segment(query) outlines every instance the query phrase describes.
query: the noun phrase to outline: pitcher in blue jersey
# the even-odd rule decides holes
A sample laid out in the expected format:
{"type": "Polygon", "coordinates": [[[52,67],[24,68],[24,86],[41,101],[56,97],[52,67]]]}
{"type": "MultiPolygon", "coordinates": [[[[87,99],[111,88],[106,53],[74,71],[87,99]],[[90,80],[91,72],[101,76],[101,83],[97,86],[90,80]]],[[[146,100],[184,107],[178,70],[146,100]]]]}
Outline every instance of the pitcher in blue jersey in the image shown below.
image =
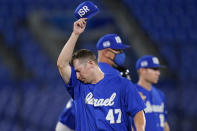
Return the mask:
{"type": "Polygon", "coordinates": [[[83,49],[78,51],[72,56],[75,45],[80,35],[84,30],[86,26],[86,18],[82,18],[74,23],[73,31],[69,39],[62,50],[58,58],[57,64],[61,75],[67,86],[67,89],[74,101],[75,108],[76,130],[83,131],[88,131],[107,130],[105,131],[115,130],[119,131],[130,130],[128,124],[128,117],[131,116],[136,118],[136,125],[139,130],[144,130],[145,122],[143,110],[145,106],[136,89],[132,83],[128,80],[124,78],[117,75],[109,74],[104,74],[99,67],[97,62],[96,57],[91,51],[83,49]],[[71,64],[69,63],[71,60],[71,64]]]}
{"type": "Polygon", "coordinates": [[[148,55],[144,56],[139,59],[138,60],[136,64],[136,68],[138,72],[139,76],[139,80],[136,86],[142,98],[145,102],[146,106],[145,112],[146,122],[146,126],[145,130],[148,131],[169,131],[170,129],[167,120],[167,116],[166,103],[164,93],[160,90],[154,87],[152,84],[156,84],[158,82],[160,74],[160,72],[159,68],[163,67],[164,66],[160,65],[159,60],[157,57],[151,55],[148,55]]]}
{"type": "MultiPolygon", "coordinates": [[[[116,34],[106,34],[99,39],[96,47],[98,51],[98,64],[101,70],[105,73],[109,74],[120,75],[130,80],[131,80],[130,73],[129,75],[129,70],[123,66],[125,59],[125,57],[122,57],[124,53],[124,51],[122,51],[130,46],[122,44],[122,41],[120,37],[116,34]],[[108,46],[103,45],[103,43],[106,41],[110,42],[110,45],[108,46]]],[[[71,100],[67,103],[72,106],[68,108],[66,107],[60,115],[59,120],[56,127],[56,131],[71,131],[75,129],[75,113],[74,104],[70,104],[71,100]]]]}

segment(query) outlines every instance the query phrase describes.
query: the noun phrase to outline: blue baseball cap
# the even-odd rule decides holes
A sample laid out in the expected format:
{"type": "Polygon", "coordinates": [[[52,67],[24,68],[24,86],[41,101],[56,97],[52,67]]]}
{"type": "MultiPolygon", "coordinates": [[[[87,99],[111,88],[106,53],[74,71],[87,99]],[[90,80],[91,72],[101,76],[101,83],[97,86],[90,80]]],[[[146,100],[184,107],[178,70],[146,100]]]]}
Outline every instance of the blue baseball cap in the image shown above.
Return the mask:
{"type": "Polygon", "coordinates": [[[116,34],[108,34],[106,35],[105,35],[99,39],[96,46],[97,50],[101,50],[106,48],[117,49],[125,49],[129,47],[129,45],[122,44],[122,41],[120,37],[116,34]]]}
{"type": "Polygon", "coordinates": [[[139,70],[141,68],[162,68],[166,66],[160,65],[159,60],[157,57],[150,55],[146,55],[142,57],[137,60],[136,65],[136,69],[139,70]]]}
{"type": "Polygon", "coordinates": [[[90,1],[86,1],[78,5],[75,11],[74,12],[75,17],[78,19],[82,18],[86,18],[90,19],[91,18],[99,12],[99,11],[98,7],[92,2],[90,1]]]}

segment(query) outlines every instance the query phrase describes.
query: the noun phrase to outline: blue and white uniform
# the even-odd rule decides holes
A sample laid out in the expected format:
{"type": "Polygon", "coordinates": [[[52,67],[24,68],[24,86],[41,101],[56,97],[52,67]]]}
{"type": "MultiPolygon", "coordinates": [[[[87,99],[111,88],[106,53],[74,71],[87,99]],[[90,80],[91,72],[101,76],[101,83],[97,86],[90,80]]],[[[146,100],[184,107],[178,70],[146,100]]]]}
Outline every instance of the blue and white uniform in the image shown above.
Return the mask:
{"type": "Polygon", "coordinates": [[[92,131],[101,130],[108,130],[106,131],[115,130],[120,131],[129,130],[128,121],[128,115],[135,116],[135,114],[145,108],[144,102],[142,100],[133,84],[128,80],[124,78],[117,75],[109,74],[105,74],[104,78],[96,84],[85,84],[80,81],[76,79],[76,72],[72,66],[72,71],[69,83],[67,86],[69,92],[74,99],[75,109],[76,130],[92,131]]]}
{"type": "MultiPolygon", "coordinates": [[[[60,115],[59,120],[62,124],[63,124],[67,126],[71,129],[75,129],[75,108],[72,100],[71,106],[68,110],[66,107],[60,115]]],[[[99,62],[98,64],[100,68],[104,73],[116,75],[121,76],[119,71],[108,64],[107,63],[99,62]]],[[[129,124],[128,127],[131,127],[130,123],[127,124],[129,124]]],[[[128,119],[127,121],[129,122],[128,119]]],[[[71,102],[70,100],[69,102],[71,102]]]]}
{"type": "MultiPolygon", "coordinates": [[[[122,44],[122,40],[121,40],[120,36],[119,36],[116,34],[107,34],[100,38],[98,42],[97,43],[97,47],[96,45],[97,50],[101,50],[106,48],[117,49],[121,49],[121,50],[125,49],[129,47],[128,45],[122,44]]],[[[112,67],[106,63],[101,63],[102,62],[98,63],[98,64],[102,71],[106,74],[111,74],[120,76],[120,72],[112,67]]],[[[123,64],[125,59],[125,54],[123,53],[119,53],[121,54],[115,54],[114,61],[117,65],[119,65],[123,64]]],[[[59,118],[63,117],[62,119],[63,120],[68,120],[65,118],[63,118],[68,116],[69,116],[69,113],[72,113],[73,117],[75,114],[70,110],[64,109],[64,110],[60,117],[59,118]]],[[[70,124],[74,123],[74,121],[70,121],[68,122],[63,122],[61,123],[66,123],[66,125],[70,127],[70,124]]],[[[72,96],[74,95],[72,91],[70,92],[69,92],[72,96]]]]}
{"type": "Polygon", "coordinates": [[[137,84],[136,85],[138,91],[142,93],[144,98],[145,98],[145,102],[146,106],[145,110],[146,126],[145,130],[148,131],[164,131],[164,124],[167,120],[167,116],[166,103],[164,93],[160,90],[152,86],[152,89],[150,91],[144,88],[137,84]]]}
{"type": "MultiPolygon", "coordinates": [[[[68,105],[70,105],[71,106],[66,106],[66,109],[65,107],[62,113],[61,113],[59,117],[59,121],[63,124],[67,126],[71,129],[75,129],[75,108],[72,100],[70,100],[68,101],[68,105]],[[68,107],[70,108],[67,108],[68,107]]],[[[112,67],[108,64],[107,63],[99,62],[98,64],[101,70],[105,73],[117,75],[120,75],[120,72],[119,71],[112,67]]]]}

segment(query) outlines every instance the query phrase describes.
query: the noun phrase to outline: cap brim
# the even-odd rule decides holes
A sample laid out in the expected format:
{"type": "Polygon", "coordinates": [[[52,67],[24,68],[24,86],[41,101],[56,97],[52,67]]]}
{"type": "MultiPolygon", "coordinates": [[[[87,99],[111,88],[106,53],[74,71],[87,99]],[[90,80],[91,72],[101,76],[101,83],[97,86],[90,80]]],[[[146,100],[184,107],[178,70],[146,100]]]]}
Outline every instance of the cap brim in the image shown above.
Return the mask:
{"type": "Polygon", "coordinates": [[[166,66],[164,65],[156,65],[158,66],[146,67],[149,68],[166,68],[166,66]]]}
{"type": "Polygon", "coordinates": [[[114,47],[110,47],[110,48],[115,49],[125,49],[131,47],[128,45],[122,44],[118,44],[114,47]]]}

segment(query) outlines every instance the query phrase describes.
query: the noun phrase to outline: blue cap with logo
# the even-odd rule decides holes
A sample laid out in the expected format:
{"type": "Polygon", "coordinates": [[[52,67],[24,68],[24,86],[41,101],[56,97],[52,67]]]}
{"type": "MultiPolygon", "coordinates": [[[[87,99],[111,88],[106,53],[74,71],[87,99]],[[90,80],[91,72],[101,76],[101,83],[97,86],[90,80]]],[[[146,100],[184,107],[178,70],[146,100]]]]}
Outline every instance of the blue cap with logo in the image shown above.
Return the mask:
{"type": "Polygon", "coordinates": [[[129,47],[128,45],[122,44],[122,41],[120,37],[116,34],[108,34],[106,35],[105,35],[99,39],[96,46],[97,50],[101,50],[106,48],[117,49],[125,49],[129,47]]]}
{"type": "Polygon", "coordinates": [[[162,68],[166,66],[160,65],[159,60],[157,57],[150,55],[146,55],[142,57],[137,60],[136,65],[136,69],[139,70],[141,68],[162,68]]]}
{"type": "Polygon", "coordinates": [[[99,12],[99,11],[98,7],[92,2],[90,1],[86,1],[78,5],[75,11],[74,12],[75,17],[78,19],[82,18],[86,18],[90,19],[91,18],[99,12]]]}

